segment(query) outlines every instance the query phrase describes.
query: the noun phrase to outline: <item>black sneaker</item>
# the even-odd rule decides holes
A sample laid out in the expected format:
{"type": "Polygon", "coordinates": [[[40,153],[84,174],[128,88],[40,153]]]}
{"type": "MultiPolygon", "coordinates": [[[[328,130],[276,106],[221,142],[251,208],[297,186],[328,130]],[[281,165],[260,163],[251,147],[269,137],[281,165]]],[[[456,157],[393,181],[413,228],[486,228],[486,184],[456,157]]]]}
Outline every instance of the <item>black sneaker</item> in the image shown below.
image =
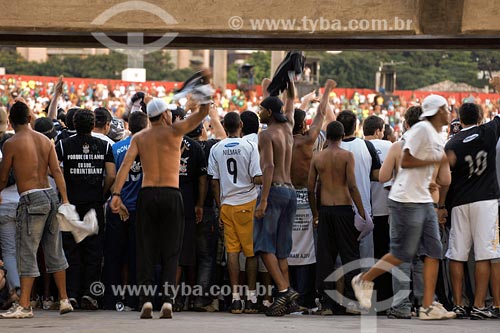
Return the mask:
{"type": "Polygon", "coordinates": [[[300,295],[296,291],[289,287],[287,291],[282,293],[278,293],[278,295],[272,304],[266,312],[266,316],[282,316],[286,314],[288,304],[297,299],[300,295]]]}
{"type": "Polygon", "coordinates": [[[488,319],[493,318],[493,314],[491,313],[490,309],[485,307],[483,308],[478,308],[474,306],[471,311],[470,314],[470,318],[471,320],[475,320],[488,319]]]}
{"type": "Polygon", "coordinates": [[[287,305],[285,314],[288,314],[300,312],[304,312],[308,308],[302,307],[294,300],[287,305]]]}
{"type": "Polygon", "coordinates": [[[83,296],[81,300],[81,309],[86,310],[91,310],[93,311],[98,310],[98,301],[89,296],[83,296]]]}
{"type": "Polygon", "coordinates": [[[76,299],[74,298],[69,298],[69,301],[73,308],[75,309],[79,309],[79,305],[76,299]]]}
{"type": "Polygon", "coordinates": [[[231,305],[230,308],[230,312],[233,314],[241,314],[243,311],[243,305],[241,300],[233,300],[231,305]]]}
{"type": "Polygon", "coordinates": [[[467,312],[465,308],[464,307],[459,305],[455,305],[452,310],[452,311],[456,313],[456,319],[462,319],[467,318],[469,317],[467,312]]]}
{"type": "Polygon", "coordinates": [[[255,314],[259,313],[259,307],[257,302],[255,302],[255,303],[250,300],[247,299],[246,303],[245,301],[245,306],[244,313],[249,314],[255,314]]]}
{"type": "Polygon", "coordinates": [[[490,309],[489,307],[491,314],[492,312],[492,318],[496,319],[500,319],[500,307],[490,306],[490,309]]]}

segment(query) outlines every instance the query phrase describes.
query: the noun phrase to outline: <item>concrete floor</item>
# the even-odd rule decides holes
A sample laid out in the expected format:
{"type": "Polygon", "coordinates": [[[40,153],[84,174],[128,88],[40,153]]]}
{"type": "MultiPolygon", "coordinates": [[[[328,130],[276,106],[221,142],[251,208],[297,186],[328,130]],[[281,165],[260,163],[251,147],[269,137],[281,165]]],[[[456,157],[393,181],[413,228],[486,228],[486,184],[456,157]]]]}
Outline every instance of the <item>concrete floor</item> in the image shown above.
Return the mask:
{"type": "Polygon", "coordinates": [[[454,320],[426,322],[417,319],[407,320],[391,320],[384,317],[363,317],[363,330],[361,330],[361,316],[338,316],[322,317],[318,316],[290,315],[283,317],[273,318],[262,315],[234,315],[227,313],[202,313],[190,312],[174,313],[174,319],[168,320],[157,320],[158,312],[154,313],[154,319],[148,320],[138,320],[138,312],[126,312],[106,311],[86,312],[80,311],[61,316],[55,311],[45,311],[37,310],[33,319],[17,320],[0,320],[0,332],[4,333],[27,332],[61,332],[70,333],[77,332],[94,333],[101,332],[106,333],[117,332],[121,333],[134,332],[146,333],[161,332],[229,332],[233,333],[246,332],[307,332],[311,333],[324,332],[418,332],[432,333],[447,332],[459,333],[464,332],[500,332],[500,320],[475,321],[467,320],[454,320]]]}

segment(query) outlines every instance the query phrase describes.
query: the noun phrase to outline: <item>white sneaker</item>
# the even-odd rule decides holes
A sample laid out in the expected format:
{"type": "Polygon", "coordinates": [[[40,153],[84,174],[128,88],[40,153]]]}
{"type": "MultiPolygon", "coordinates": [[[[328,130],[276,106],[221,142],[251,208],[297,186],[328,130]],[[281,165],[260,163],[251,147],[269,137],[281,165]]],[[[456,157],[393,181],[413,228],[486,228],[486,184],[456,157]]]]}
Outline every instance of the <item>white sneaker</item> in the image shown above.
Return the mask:
{"type": "Polygon", "coordinates": [[[63,299],[61,300],[60,301],[59,309],[60,315],[62,315],[71,312],[74,310],[69,300],[70,299],[63,299]]]}
{"type": "Polygon", "coordinates": [[[47,298],[43,297],[42,300],[42,309],[45,310],[50,310],[53,306],[54,302],[53,301],[53,297],[49,297],[47,298]]]}
{"type": "Polygon", "coordinates": [[[353,278],[351,282],[356,297],[359,302],[360,306],[367,309],[371,308],[371,298],[372,296],[374,283],[366,281],[361,280],[362,272],[353,278]]]}
{"type": "Polygon", "coordinates": [[[33,317],[33,313],[31,305],[28,309],[27,309],[15,303],[12,306],[7,312],[0,314],[0,318],[7,319],[20,319],[31,318],[33,317]]]}
{"type": "Polygon", "coordinates": [[[143,304],[140,315],[140,319],[151,319],[152,317],[152,315],[153,307],[151,302],[147,302],[143,304]]]}
{"type": "Polygon", "coordinates": [[[456,318],[456,314],[455,312],[446,310],[442,304],[436,301],[435,301],[431,304],[434,306],[438,307],[441,311],[443,315],[446,319],[452,319],[456,318]]]}
{"type": "Polygon", "coordinates": [[[447,312],[442,305],[436,302],[432,302],[434,303],[427,308],[421,307],[420,306],[419,313],[419,319],[424,320],[439,320],[455,318],[453,317],[457,314],[453,313],[454,316],[448,314],[448,310],[447,312]]]}
{"type": "Polygon", "coordinates": [[[172,317],[172,304],[170,303],[164,302],[160,311],[160,315],[159,318],[162,319],[171,319],[172,317]]]}

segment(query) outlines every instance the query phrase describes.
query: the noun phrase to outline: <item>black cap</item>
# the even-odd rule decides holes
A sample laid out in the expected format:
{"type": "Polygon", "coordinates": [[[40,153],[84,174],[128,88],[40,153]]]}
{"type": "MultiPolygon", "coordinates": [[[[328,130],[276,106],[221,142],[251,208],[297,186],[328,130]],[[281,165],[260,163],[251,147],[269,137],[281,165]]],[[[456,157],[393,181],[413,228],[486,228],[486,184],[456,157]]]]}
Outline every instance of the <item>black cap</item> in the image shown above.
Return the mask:
{"type": "Polygon", "coordinates": [[[185,110],[183,108],[179,107],[178,107],[175,109],[171,110],[172,116],[172,121],[175,122],[176,118],[179,118],[181,120],[185,118],[186,114],[185,110]]]}
{"type": "Polygon", "coordinates": [[[54,125],[52,119],[46,117],[40,118],[39,118],[35,121],[34,130],[44,135],[50,139],[52,139],[57,136],[57,133],[54,127],[54,125]]]}
{"type": "Polygon", "coordinates": [[[260,106],[266,109],[271,110],[274,117],[278,122],[287,122],[288,120],[287,118],[282,111],[283,103],[278,97],[274,96],[270,96],[266,98],[261,102],[260,106]]]}

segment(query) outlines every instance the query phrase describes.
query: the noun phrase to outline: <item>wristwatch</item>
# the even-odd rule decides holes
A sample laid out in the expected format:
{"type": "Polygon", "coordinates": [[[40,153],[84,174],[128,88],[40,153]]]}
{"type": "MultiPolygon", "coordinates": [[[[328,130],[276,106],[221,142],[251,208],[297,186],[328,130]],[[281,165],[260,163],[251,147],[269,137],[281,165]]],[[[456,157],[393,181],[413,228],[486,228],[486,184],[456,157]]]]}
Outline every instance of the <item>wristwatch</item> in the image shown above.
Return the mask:
{"type": "Polygon", "coordinates": [[[121,197],[121,193],[119,192],[113,192],[111,196],[114,197],[112,196],[116,196],[121,197]]]}

